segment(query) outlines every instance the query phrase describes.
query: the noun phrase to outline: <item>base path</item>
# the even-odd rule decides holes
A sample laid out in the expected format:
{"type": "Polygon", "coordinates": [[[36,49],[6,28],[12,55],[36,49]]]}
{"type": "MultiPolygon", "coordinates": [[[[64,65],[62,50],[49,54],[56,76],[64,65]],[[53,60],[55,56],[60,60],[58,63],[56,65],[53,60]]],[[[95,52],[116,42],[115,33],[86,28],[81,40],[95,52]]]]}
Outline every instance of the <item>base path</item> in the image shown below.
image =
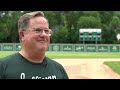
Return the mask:
{"type": "Polygon", "coordinates": [[[120,75],[115,72],[109,67],[107,65],[103,64],[105,60],[106,61],[120,61],[120,59],[106,59],[98,58],[96,59],[53,59],[56,61],[62,64],[67,72],[70,79],[120,79],[120,75]]]}

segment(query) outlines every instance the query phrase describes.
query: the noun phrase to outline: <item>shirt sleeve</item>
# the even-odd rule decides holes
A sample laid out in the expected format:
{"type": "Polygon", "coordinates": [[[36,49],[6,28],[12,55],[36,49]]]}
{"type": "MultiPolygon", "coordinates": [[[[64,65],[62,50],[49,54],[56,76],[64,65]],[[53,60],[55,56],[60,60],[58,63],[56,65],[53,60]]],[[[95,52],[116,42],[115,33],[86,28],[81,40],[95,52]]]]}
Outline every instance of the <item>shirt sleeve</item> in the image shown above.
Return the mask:
{"type": "Polygon", "coordinates": [[[3,71],[2,72],[3,67],[2,66],[2,62],[0,60],[0,79],[2,79],[3,71]]]}
{"type": "Polygon", "coordinates": [[[63,79],[69,79],[68,75],[66,71],[62,65],[60,65],[60,69],[62,73],[63,77],[63,79]]]}

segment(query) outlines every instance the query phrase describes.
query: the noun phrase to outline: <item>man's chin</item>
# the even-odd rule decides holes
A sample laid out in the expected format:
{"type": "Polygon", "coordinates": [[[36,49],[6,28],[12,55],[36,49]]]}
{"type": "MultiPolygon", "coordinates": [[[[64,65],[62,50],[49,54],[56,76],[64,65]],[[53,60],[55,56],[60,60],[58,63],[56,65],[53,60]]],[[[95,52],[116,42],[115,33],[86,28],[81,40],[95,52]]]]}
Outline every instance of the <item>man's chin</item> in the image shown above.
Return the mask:
{"type": "Polygon", "coordinates": [[[39,48],[39,51],[43,51],[43,52],[47,50],[47,48],[45,47],[41,48],[39,48]]]}

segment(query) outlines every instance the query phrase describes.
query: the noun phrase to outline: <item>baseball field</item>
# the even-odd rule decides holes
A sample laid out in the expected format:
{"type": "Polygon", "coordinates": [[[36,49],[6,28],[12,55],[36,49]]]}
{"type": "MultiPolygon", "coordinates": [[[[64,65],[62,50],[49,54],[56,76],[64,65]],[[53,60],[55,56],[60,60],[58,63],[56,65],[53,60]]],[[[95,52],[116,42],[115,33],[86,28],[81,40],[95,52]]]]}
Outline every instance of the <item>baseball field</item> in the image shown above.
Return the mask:
{"type": "MultiPolygon", "coordinates": [[[[46,55],[47,56],[52,59],[62,64],[67,72],[70,79],[120,79],[120,53],[116,52],[106,52],[108,53],[104,52],[47,52],[46,55]]],[[[16,52],[0,52],[0,58],[10,55],[16,52]]]]}

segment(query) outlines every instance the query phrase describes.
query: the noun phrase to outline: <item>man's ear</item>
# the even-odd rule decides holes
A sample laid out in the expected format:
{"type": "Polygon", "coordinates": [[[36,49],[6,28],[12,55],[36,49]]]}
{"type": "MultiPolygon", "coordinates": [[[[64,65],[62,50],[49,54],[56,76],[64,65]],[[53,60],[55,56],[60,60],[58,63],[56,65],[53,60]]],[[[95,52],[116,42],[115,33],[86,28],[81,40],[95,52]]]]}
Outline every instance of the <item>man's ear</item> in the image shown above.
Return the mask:
{"type": "Polygon", "coordinates": [[[21,40],[23,40],[24,36],[24,32],[22,31],[20,31],[19,34],[21,40]]]}

